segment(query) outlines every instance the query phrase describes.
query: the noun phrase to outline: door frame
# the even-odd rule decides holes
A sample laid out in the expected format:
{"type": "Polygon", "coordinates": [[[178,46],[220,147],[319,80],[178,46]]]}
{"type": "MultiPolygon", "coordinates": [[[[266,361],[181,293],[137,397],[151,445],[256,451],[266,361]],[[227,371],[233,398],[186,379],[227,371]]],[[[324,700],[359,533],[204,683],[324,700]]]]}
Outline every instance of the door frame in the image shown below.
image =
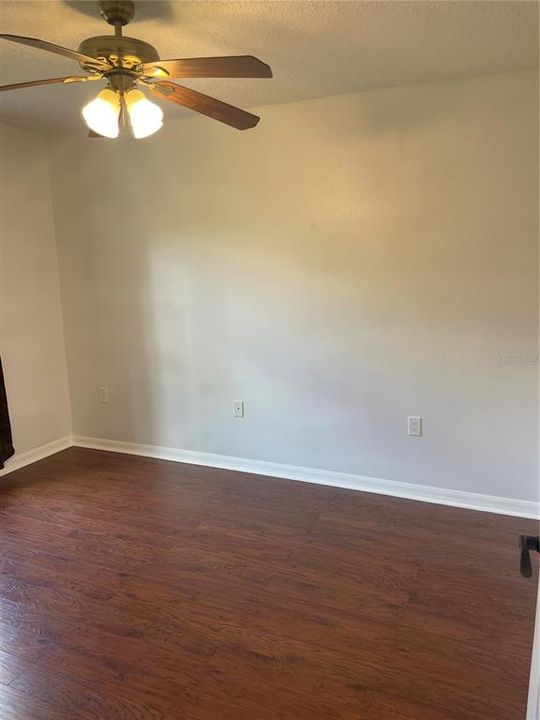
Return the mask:
{"type": "Polygon", "coordinates": [[[532,656],[528,700],[526,720],[540,720],[540,578],[539,581],[537,603],[536,608],[535,625],[532,656]]]}

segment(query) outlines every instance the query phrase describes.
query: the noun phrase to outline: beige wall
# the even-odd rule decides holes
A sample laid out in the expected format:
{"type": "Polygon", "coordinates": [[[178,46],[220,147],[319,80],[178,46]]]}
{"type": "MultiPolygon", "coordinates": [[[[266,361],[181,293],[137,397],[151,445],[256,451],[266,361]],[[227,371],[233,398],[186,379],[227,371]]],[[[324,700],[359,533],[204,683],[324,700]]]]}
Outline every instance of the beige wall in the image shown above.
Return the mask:
{"type": "Polygon", "coordinates": [[[434,85],[396,88],[261,108],[262,122],[256,130],[242,134],[204,118],[170,120],[159,134],[142,142],[60,138],[51,145],[52,188],[61,272],[75,434],[198,450],[529,500],[537,498],[538,449],[537,276],[537,105],[535,72],[522,72],[434,85]],[[424,416],[424,438],[408,438],[405,420],[410,413],[424,416]],[[246,420],[232,418],[232,401],[245,400],[246,420]],[[110,403],[98,403],[97,387],[110,387],[110,403]]]}
{"type": "Polygon", "coordinates": [[[0,126],[0,350],[4,367],[16,452],[20,454],[71,434],[71,425],[54,230],[51,205],[46,144],[43,138],[20,130],[0,126]]]}

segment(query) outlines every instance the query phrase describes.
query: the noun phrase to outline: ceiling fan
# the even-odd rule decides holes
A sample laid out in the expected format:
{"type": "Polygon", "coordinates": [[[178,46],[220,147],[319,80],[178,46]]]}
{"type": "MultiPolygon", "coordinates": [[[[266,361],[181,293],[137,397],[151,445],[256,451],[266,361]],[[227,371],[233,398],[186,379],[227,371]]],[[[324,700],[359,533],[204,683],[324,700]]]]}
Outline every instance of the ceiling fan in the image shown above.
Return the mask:
{"type": "Polygon", "coordinates": [[[139,39],[123,36],[122,29],[134,16],[134,3],[130,0],[103,0],[98,3],[100,13],[110,25],[114,26],[114,35],[89,37],[82,42],[77,51],[59,46],[43,40],[8,34],[0,34],[0,38],[57,54],[77,61],[87,75],[72,76],[31,81],[0,86],[1,91],[58,83],[66,84],[106,79],[108,85],[98,93],[97,97],[83,108],[82,113],[91,136],[117,138],[121,128],[129,128],[135,138],[147,137],[161,128],[163,113],[160,107],[146,98],[139,88],[144,88],[157,98],[169,101],[196,111],[240,130],[254,127],[261,119],[257,116],[194,90],[172,82],[170,78],[269,78],[273,76],[270,66],[251,56],[212,57],[160,60],[157,50],[151,45],[139,39]]]}

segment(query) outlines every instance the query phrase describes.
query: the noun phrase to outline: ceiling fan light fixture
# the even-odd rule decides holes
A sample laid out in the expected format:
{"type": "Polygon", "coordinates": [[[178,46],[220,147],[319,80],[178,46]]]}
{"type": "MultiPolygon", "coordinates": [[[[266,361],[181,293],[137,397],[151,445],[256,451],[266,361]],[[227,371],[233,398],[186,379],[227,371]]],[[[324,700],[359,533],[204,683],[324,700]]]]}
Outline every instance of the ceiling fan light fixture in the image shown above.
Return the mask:
{"type": "Polygon", "coordinates": [[[158,99],[195,111],[239,130],[256,127],[259,117],[222,101],[174,82],[178,78],[272,78],[271,66],[250,55],[216,57],[161,59],[156,48],[144,41],[123,35],[123,28],[134,16],[134,2],[130,0],[101,0],[99,4],[100,12],[108,23],[114,26],[114,35],[93,36],[83,40],[77,51],[41,39],[11,34],[0,33],[0,40],[21,44],[77,61],[86,75],[60,77],[0,85],[0,92],[50,84],[70,84],[92,80],[105,80],[109,86],[83,108],[82,115],[91,132],[89,136],[117,138],[122,130],[130,127],[135,138],[145,138],[163,127],[163,114],[159,106],[151,102],[139,91],[134,89],[139,82],[158,99]]]}
{"type": "Polygon", "coordinates": [[[148,100],[142,92],[133,88],[125,93],[125,100],[134,136],[137,140],[151,135],[158,131],[162,126],[163,122],[163,111],[158,105],[148,100]]]}
{"type": "Polygon", "coordinates": [[[120,94],[111,88],[105,88],[98,94],[96,98],[86,105],[82,110],[83,117],[88,127],[99,135],[114,139],[118,137],[119,133],[120,94]]]}

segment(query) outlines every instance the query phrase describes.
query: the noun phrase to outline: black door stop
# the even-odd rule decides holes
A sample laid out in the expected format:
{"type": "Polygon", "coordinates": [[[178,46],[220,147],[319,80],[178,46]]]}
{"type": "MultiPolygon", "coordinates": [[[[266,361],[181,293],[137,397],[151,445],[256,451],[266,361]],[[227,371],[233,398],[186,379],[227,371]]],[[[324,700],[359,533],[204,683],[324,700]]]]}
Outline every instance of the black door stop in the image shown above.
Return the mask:
{"type": "Polygon", "coordinates": [[[520,568],[521,575],[526,578],[530,578],[532,575],[532,567],[530,555],[531,550],[540,553],[540,537],[520,535],[519,546],[521,551],[520,568]]]}

